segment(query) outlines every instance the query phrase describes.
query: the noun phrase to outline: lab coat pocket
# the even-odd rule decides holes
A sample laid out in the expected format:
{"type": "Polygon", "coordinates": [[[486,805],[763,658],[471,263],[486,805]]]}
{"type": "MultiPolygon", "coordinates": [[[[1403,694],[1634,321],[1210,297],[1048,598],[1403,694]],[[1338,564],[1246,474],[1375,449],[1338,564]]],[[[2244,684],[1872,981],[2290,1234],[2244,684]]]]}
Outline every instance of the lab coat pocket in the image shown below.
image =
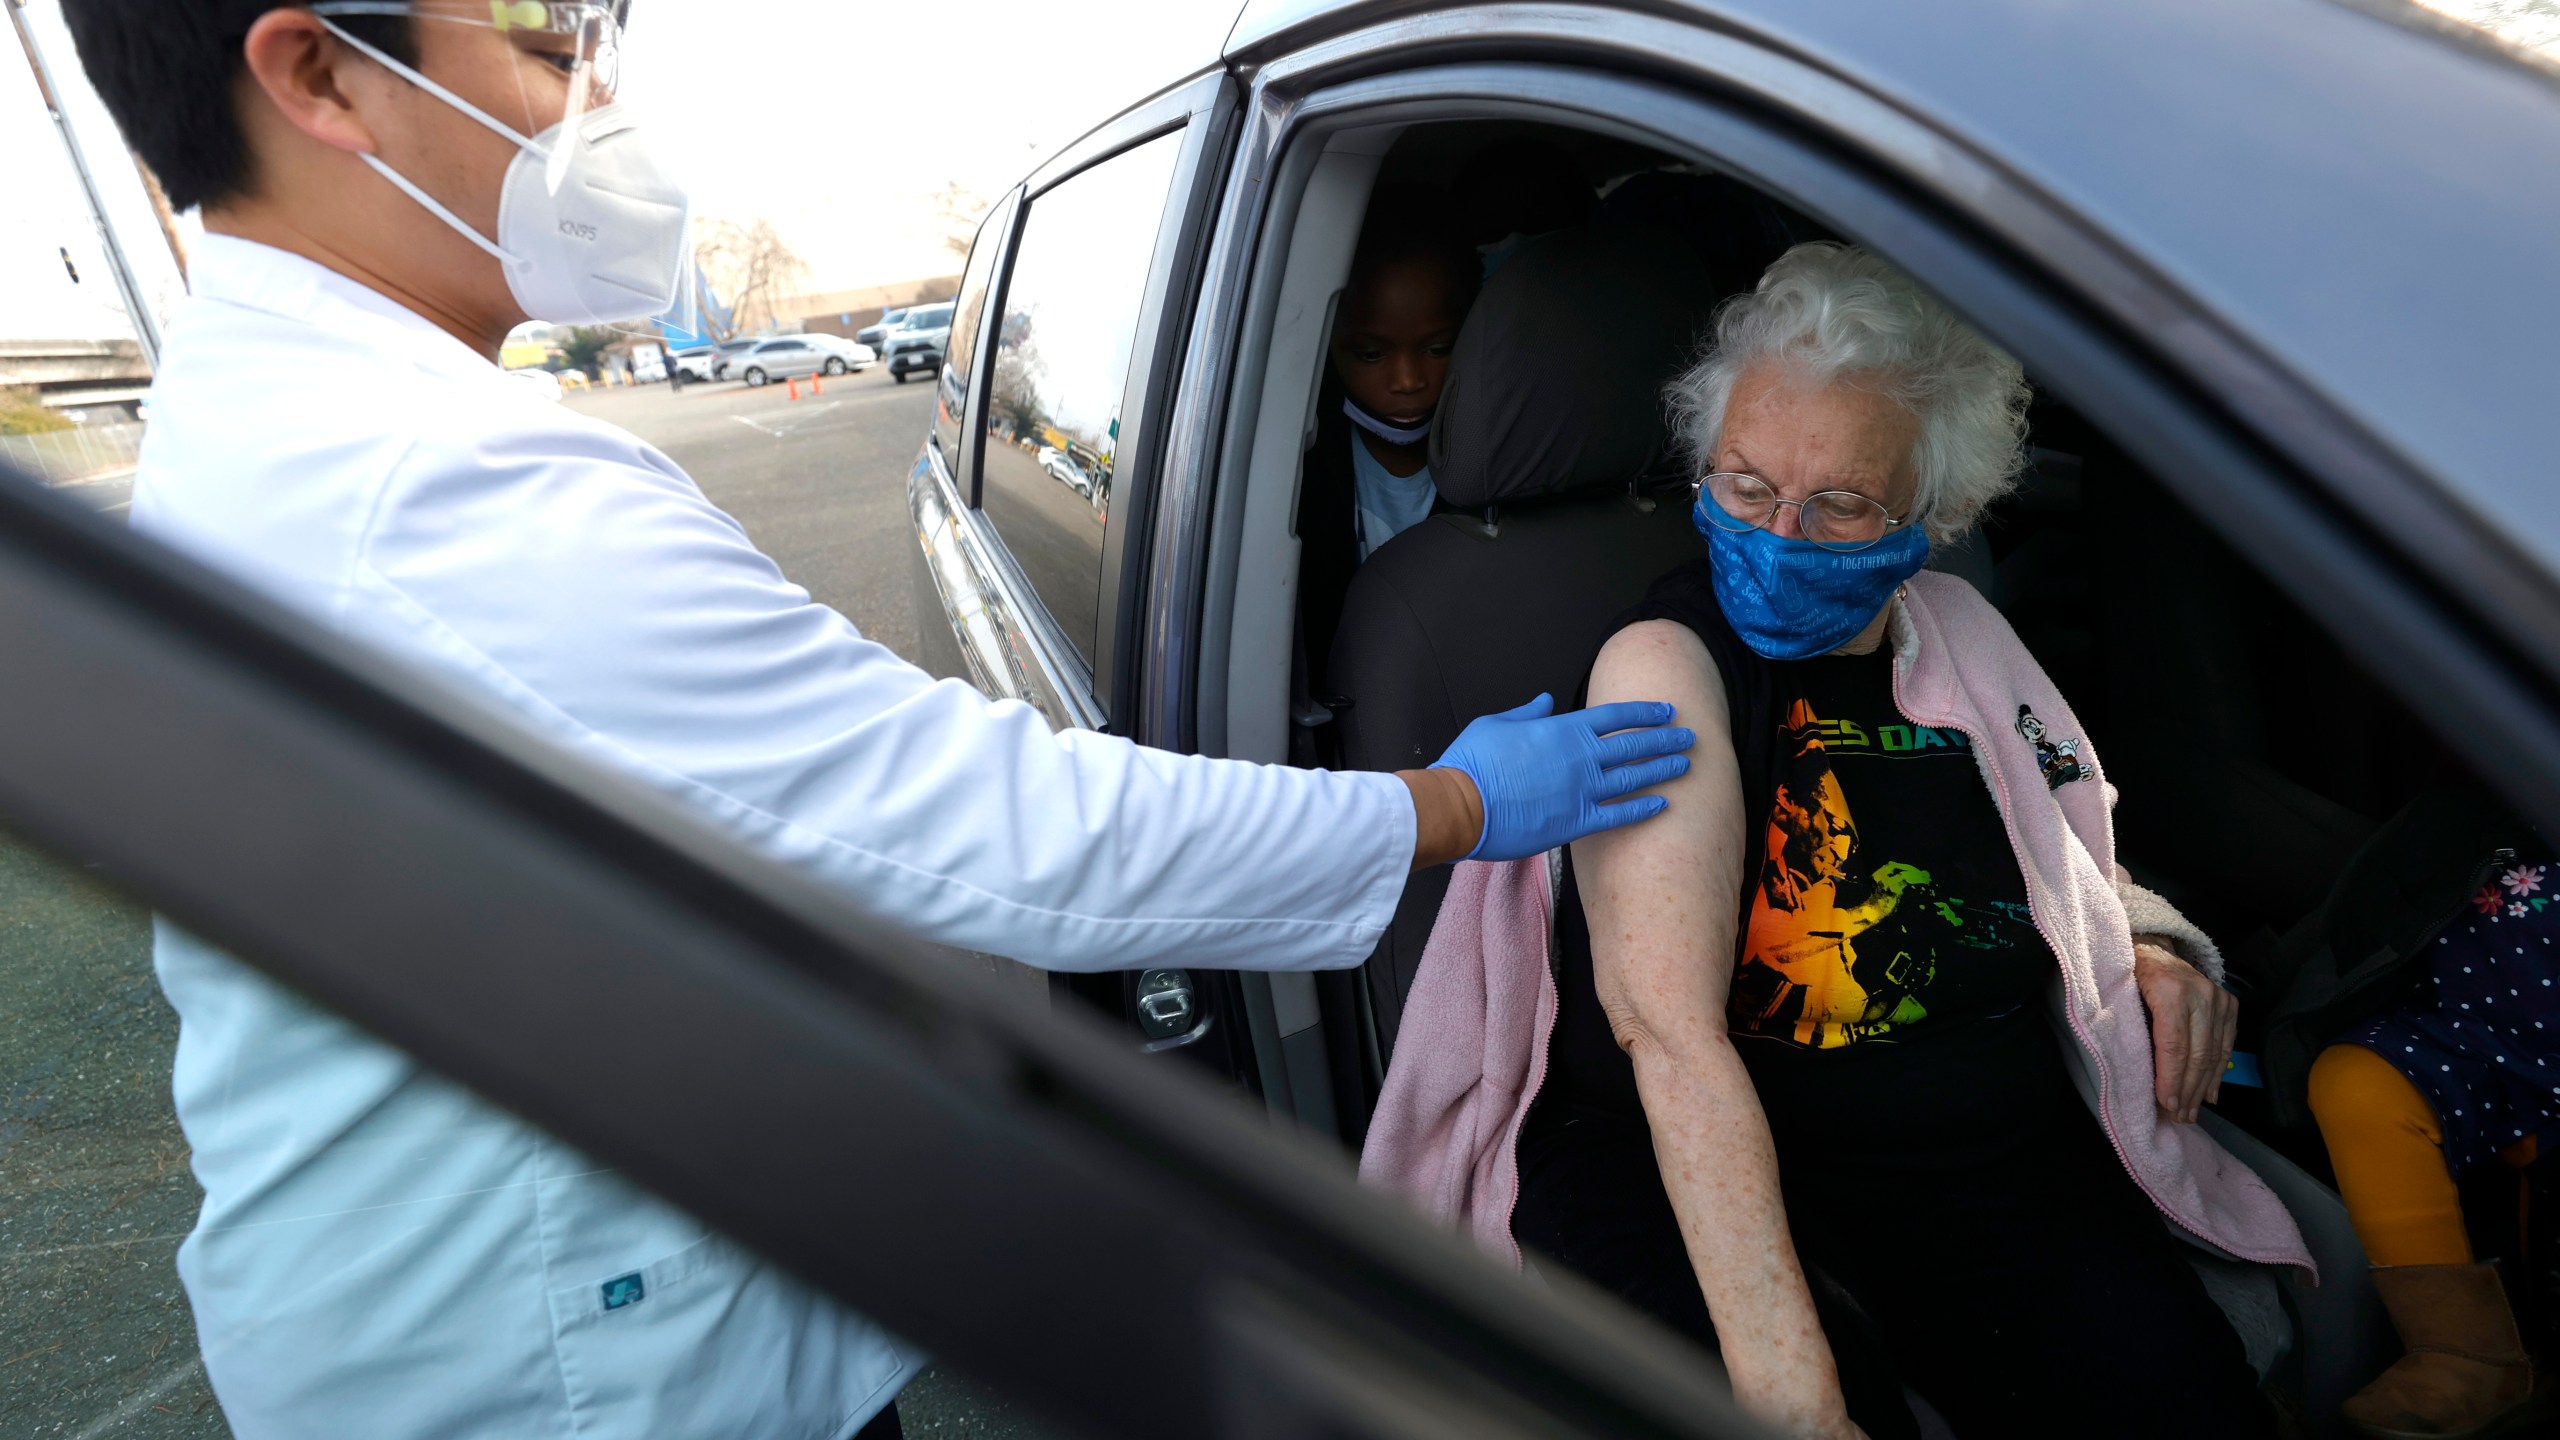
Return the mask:
{"type": "Polygon", "coordinates": [[[883,1332],[715,1234],[636,1268],[557,1288],[550,1296],[558,1361],[579,1434],[663,1437],[777,1436],[790,1440],[832,1440],[875,1411],[916,1366],[915,1360],[883,1332]]]}

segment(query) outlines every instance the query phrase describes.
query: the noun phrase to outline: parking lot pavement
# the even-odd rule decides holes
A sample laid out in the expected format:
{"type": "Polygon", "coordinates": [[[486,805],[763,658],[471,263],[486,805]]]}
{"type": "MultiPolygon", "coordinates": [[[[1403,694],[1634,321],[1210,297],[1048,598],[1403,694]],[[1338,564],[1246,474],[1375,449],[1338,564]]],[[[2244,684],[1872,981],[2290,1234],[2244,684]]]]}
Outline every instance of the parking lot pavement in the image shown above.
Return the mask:
{"type": "Polygon", "coordinates": [[[132,498],[133,478],[129,472],[112,478],[79,482],[54,487],[55,493],[101,513],[121,520],[129,510],[132,498]]]}
{"type": "Polygon", "coordinates": [[[177,1024],[150,973],[147,918],[78,868],[40,857],[0,836],[0,1437],[218,1437],[228,1433],[196,1357],[193,1328],[173,1264],[178,1239],[192,1223],[200,1199],[170,1109],[168,1086],[177,1024]]]}
{"type": "MultiPolygon", "coordinates": [[[[229,1433],[196,1356],[192,1322],[174,1270],[174,1252],[200,1201],[167,1094],[177,1023],[150,973],[148,916],[79,867],[36,855],[0,830],[0,1438],[215,1440],[229,1433]]],[[[876,368],[792,401],[782,386],[756,391],[735,383],[589,391],[565,403],[636,432],[682,464],[791,578],[903,656],[916,653],[904,479],[931,416],[930,386],[894,384],[876,368]]],[[[1041,1432],[982,1387],[937,1369],[915,1381],[900,1402],[906,1433],[938,1440],[1036,1440],[1041,1432]]],[[[130,507],[130,480],[63,487],[66,497],[120,519],[130,507]]]]}
{"type": "Polygon", "coordinates": [[[712,501],[736,518],[786,575],[900,655],[914,658],[918,633],[911,576],[913,536],[903,481],[932,420],[933,386],[928,383],[895,384],[881,367],[857,374],[825,379],[819,394],[804,380],[796,402],[780,384],[754,389],[737,382],[689,383],[679,393],[664,384],[573,392],[564,404],[621,426],[660,448],[690,473],[712,501]]]}

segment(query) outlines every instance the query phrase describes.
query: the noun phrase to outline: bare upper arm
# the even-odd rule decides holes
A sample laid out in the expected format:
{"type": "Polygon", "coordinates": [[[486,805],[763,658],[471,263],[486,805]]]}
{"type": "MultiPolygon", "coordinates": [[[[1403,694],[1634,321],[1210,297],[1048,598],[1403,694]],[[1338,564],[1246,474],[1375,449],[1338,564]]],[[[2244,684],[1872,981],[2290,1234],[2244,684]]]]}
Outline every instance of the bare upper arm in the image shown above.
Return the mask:
{"type": "Polygon", "coordinates": [[[1575,868],[1593,946],[1596,989],[1621,1044],[1633,1051],[1656,1041],[1677,1050],[1701,1038],[1720,1035],[1730,981],[1744,836],[1741,788],[1721,676],[1695,633],[1674,621],[1651,620],[1623,629],[1604,646],[1590,678],[1589,704],[1634,699],[1669,701],[1698,736],[1688,774],[1657,789],[1671,804],[1653,821],[1589,837],[1573,845],[1575,868]]]}

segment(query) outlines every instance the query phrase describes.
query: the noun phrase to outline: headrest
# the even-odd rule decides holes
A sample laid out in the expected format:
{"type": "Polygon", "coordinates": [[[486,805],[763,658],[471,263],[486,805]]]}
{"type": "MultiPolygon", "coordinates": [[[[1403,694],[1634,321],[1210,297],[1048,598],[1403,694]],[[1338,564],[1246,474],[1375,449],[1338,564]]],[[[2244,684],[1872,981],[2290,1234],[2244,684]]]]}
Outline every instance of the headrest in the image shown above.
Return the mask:
{"type": "Polygon", "coordinates": [[[1548,235],[1525,245],[1487,281],[1459,336],[1429,442],[1432,473],[1442,498],[1465,510],[1586,488],[1628,484],[1662,451],[1668,436],[1660,389],[1689,360],[1718,297],[1695,249],[1659,227],[1601,224],[1548,235]]]}

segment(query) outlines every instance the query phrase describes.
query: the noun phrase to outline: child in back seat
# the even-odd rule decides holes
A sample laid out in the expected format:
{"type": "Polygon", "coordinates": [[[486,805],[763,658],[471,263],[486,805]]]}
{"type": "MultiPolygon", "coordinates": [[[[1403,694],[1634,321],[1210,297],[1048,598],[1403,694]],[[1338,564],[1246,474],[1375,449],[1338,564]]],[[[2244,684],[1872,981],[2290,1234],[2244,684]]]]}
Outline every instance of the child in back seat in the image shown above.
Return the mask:
{"type": "Polygon", "coordinates": [[[1438,503],[1427,455],[1429,435],[1458,335],[1478,287],[1481,262],[1444,218],[1449,202],[1437,192],[1412,186],[1385,186],[1373,197],[1328,345],[1331,385],[1304,465],[1298,531],[1303,548],[1302,583],[1312,680],[1319,684],[1351,574],[1380,545],[1429,516],[1438,503]]]}
{"type": "Polygon", "coordinates": [[[2560,876],[2547,851],[2525,860],[2504,849],[2478,871],[2481,881],[2460,912],[2424,943],[2425,977],[2415,994],[2378,1018],[2355,1025],[2322,1050],[2310,1072],[2308,1097],[2379,1292],[2408,1353],[2343,1407],[2348,1425],[2367,1436],[2482,1436],[2523,1432],[2552,1399],[2550,1383],[2537,1380],[2495,1262],[2475,1262],[2456,1189],[2456,1176],[2493,1161],[2520,1170],[2560,1137],[2560,900],[2551,893],[2560,876]]]}

